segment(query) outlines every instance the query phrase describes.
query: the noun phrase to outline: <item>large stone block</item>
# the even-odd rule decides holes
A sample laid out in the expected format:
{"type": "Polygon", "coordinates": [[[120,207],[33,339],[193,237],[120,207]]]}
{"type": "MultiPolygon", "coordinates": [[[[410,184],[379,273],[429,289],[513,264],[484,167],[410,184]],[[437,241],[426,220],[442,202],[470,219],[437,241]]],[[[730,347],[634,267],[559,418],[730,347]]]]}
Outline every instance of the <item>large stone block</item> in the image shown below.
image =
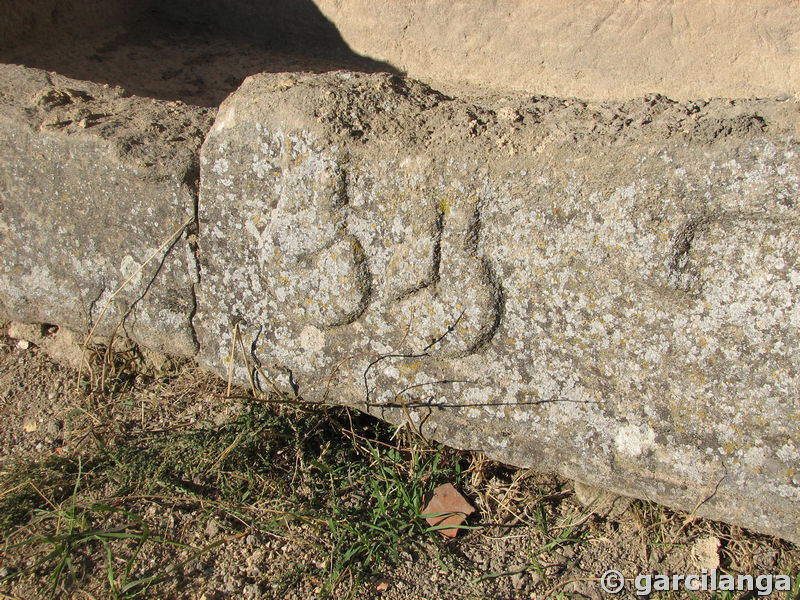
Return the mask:
{"type": "Polygon", "coordinates": [[[117,88],[73,80],[41,71],[3,64],[0,68],[0,313],[19,321],[56,323],[84,333],[95,325],[105,309],[95,333],[108,336],[125,320],[118,332],[161,352],[190,355],[197,349],[190,320],[195,310],[194,289],[197,268],[188,237],[195,216],[199,147],[214,114],[206,109],[134,97],[117,88]],[[114,292],[129,278],[129,283],[114,297],[114,292]],[[138,267],[152,257],[141,271],[138,267]]]}
{"type": "MultiPolygon", "coordinates": [[[[800,99],[800,11],[793,0],[715,0],[711,2],[684,0],[628,2],[624,0],[504,0],[500,2],[454,2],[450,0],[314,0],[324,15],[334,23],[352,50],[388,62],[405,73],[444,89],[469,83],[499,91],[508,89],[597,100],[625,99],[658,91],[678,100],[705,97],[769,97],[787,94],[800,99]]],[[[259,5],[258,0],[231,0],[234,5],[259,5]]]]}
{"type": "Polygon", "coordinates": [[[673,102],[658,96],[614,104],[515,97],[472,103],[447,98],[418,83],[393,76],[340,74],[322,76],[266,75],[252,77],[223,104],[202,148],[199,223],[201,276],[196,321],[201,363],[227,376],[233,331],[240,330],[248,365],[237,355],[233,377],[244,383],[257,365],[289,393],[294,388],[307,399],[350,403],[457,447],[478,449],[509,463],[557,472],[590,484],[800,541],[800,397],[798,387],[800,307],[800,169],[797,103],[767,101],[673,102]]]}

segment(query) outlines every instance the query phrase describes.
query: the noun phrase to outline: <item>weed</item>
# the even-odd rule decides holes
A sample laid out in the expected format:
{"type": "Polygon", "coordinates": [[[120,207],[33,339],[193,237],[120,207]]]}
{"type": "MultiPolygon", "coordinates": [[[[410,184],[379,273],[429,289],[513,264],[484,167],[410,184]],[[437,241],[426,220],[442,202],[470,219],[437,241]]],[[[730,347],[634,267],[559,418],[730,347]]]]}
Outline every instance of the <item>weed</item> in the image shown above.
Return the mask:
{"type": "Polygon", "coordinates": [[[437,528],[427,527],[420,516],[425,494],[438,484],[447,481],[459,483],[461,467],[457,461],[448,461],[443,448],[438,446],[428,453],[419,449],[402,451],[395,447],[385,447],[366,440],[363,445],[369,457],[368,463],[353,456],[347,463],[336,466],[315,463],[315,467],[324,475],[329,484],[331,517],[327,520],[333,540],[328,582],[331,589],[348,571],[356,569],[356,573],[369,573],[387,560],[398,560],[398,551],[437,528]],[[352,489],[352,480],[365,483],[360,490],[352,489]]]}
{"type": "Polygon", "coordinates": [[[72,492],[68,498],[58,503],[42,496],[49,508],[36,508],[30,527],[40,532],[12,546],[14,550],[26,546],[49,549],[43,557],[21,571],[5,577],[0,583],[43,567],[47,574],[50,598],[55,597],[58,591],[67,587],[70,581],[77,581],[79,577],[77,565],[82,558],[91,554],[92,546],[99,544],[103,547],[107,561],[108,596],[114,600],[122,600],[140,596],[159,576],[132,578],[132,570],[145,543],[151,540],[160,543],[165,541],[150,536],[149,528],[144,520],[124,509],[101,504],[81,505],[78,499],[83,474],[81,461],[79,460],[72,492]],[[127,552],[128,556],[122,570],[115,569],[116,556],[114,550],[119,542],[132,542],[133,548],[127,552]],[[123,523],[116,526],[100,526],[116,520],[123,523]]]}
{"type": "Polygon", "coordinates": [[[5,531],[10,531],[28,522],[32,515],[34,509],[40,508],[50,502],[59,503],[68,498],[73,488],[78,466],[77,460],[53,454],[32,466],[29,461],[16,460],[5,467],[3,475],[3,489],[0,493],[0,528],[5,531]],[[48,490],[52,496],[49,500],[40,489],[48,490]]]}
{"type": "Polygon", "coordinates": [[[152,434],[146,432],[130,437],[126,444],[110,449],[108,455],[115,465],[112,476],[118,486],[115,495],[120,496],[131,494],[176,494],[213,500],[236,502],[254,502],[272,492],[283,492],[286,485],[285,477],[274,477],[276,468],[286,467],[280,453],[286,449],[292,434],[280,425],[266,407],[254,405],[235,419],[223,425],[186,431],[161,432],[152,434]]]}

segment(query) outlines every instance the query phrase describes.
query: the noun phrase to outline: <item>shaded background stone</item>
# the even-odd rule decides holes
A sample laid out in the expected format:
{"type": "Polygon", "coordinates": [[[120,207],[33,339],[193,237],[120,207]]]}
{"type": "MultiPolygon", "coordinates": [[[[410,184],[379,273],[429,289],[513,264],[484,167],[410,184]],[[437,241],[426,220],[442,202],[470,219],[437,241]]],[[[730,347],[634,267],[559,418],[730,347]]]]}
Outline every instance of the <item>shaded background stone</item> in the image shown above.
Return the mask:
{"type": "Polygon", "coordinates": [[[5,0],[0,28],[0,60],[58,72],[71,77],[122,86],[137,94],[216,107],[247,76],[258,72],[299,71],[325,72],[337,69],[401,72],[452,94],[522,92],[599,100],[622,100],[656,92],[681,100],[717,97],[798,97],[800,82],[800,12],[792,0],[722,1],[699,3],[693,0],[624,2],[620,0],[506,0],[502,3],[393,0],[224,0],[150,0],[5,0]]]}
{"type": "Polygon", "coordinates": [[[391,65],[357,54],[343,41],[336,28],[310,0],[288,0],[261,2],[189,2],[182,0],[134,1],[52,0],[16,1],[11,2],[8,19],[0,23],[0,62],[24,64],[74,78],[123,87],[132,94],[217,108],[223,99],[237,88],[245,77],[254,73],[294,71],[321,72],[343,69],[358,71],[395,71],[391,65]]]}

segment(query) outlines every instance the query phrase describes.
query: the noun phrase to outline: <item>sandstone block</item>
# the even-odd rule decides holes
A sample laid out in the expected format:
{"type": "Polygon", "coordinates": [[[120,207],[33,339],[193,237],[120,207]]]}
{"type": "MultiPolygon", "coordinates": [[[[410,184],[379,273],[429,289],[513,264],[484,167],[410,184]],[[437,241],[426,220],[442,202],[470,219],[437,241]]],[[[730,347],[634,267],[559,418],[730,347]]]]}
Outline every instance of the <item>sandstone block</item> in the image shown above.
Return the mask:
{"type": "MultiPolygon", "coordinates": [[[[710,4],[687,0],[628,2],[621,0],[506,0],[500,3],[397,0],[314,0],[324,15],[332,21],[352,50],[388,62],[405,73],[444,89],[459,89],[465,82],[498,91],[509,89],[598,100],[625,99],[657,91],[675,99],[690,100],[703,97],[769,97],[787,95],[800,99],[800,12],[793,0],[763,0],[756,2],[717,0],[710,4]]],[[[234,0],[236,6],[258,5],[257,0],[234,0]]]]}

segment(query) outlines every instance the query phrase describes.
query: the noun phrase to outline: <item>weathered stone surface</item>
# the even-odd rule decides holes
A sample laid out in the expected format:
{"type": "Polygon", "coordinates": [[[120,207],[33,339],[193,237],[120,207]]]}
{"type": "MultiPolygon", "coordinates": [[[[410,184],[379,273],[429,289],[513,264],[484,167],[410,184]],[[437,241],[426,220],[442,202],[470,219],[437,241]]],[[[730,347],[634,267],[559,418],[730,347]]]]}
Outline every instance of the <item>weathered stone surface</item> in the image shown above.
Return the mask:
{"type": "MultiPolygon", "coordinates": [[[[678,100],[708,97],[767,97],[788,94],[800,99],[800,11],[794,0],[715,0],[711,2],[684,0],[627,2],[623,0],[505,0],[501,2],[453,2],[449,0],[314,0],[324,15],[333,22],[354,51],[388,62],[404,72],[439,87],[470,83],[497,90],[522,90],[533,93],[594,99],[625,99],[658,91],[678,100]]],[[[226,6],[250,6],[263,4],[257,0],[231,0],[226,6]]]]}
{"type": "Polygon", "coordinates": [[[117,288],[133,275],[128,285],[111,301],[95,333],[108,337],[127,314],[119,332],[157,351],[191,356],[197,348],[190,320],[194,312],[195,257],[182,225],[192,223],[195,212],[199,146],[214,114],[205,109],[129,96],[121,89],[73,80],[40,71],[6,65],[0,66],[0,313],[19,321],[54,323],[85,333],[95,324],[117,288]],[[138,267],[154,254],[155,258],[137,273],[138,267]],[[157,249],[172,236],[172,240],[161,252],[157,249]]]}
{"type": "MultiPolygon", "coordinates": [[[[512,463],[552,471],[628,496],[642,497],[800,542],[800,396],[798,392],[800,293],[800,170],[797,103],[765,101],[675,103],[658,96],[616,104],[593,104],[536,97],[472,104],[447,98],[419,84],[396,77],[339,74],[320,77],[280,75],[252,77],[223,104],[202,149],[199,219],[201,277],[196,320],[201,363],[224,374],[237,323],[251,368],[257,363],[286,391],[295,387],[306,398],[351,403],[437,439],[512,463]]],[[[237,357],[235,380],[248,380],[244,362],[237,357]]]]}

